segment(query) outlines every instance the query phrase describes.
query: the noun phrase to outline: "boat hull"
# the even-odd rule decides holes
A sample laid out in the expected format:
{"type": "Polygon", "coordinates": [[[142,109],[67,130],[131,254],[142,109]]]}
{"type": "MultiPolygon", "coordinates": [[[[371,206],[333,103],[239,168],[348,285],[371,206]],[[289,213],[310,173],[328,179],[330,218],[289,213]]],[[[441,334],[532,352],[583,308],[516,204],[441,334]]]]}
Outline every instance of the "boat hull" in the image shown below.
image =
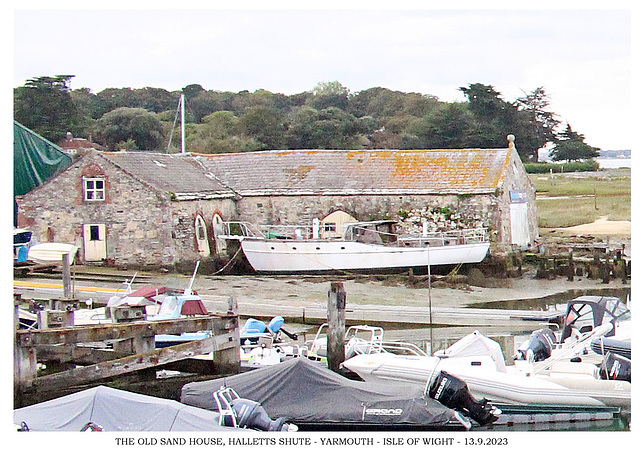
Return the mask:
{"type": "Polygon", "coordinates": [[[483,260],[489,250],[489,243],[485,242],[469,244],[427,247],[406,247],[382,245],[338,240],[334,241],[320,240],[281,240],[244,237],[241,242],[242,249],[248,261],[255,270],[261,272],[327,272],[339,270],[367,271],[449,265],[464,263],[477,263],[483,260]]]}

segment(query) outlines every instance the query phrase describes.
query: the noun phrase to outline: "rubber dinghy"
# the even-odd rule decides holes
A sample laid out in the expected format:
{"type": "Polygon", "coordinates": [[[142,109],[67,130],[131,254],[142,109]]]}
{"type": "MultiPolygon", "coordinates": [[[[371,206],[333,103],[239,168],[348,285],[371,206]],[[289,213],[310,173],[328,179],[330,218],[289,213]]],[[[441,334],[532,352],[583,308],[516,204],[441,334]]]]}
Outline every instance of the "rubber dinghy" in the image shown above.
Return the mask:
{"type": "MultiPolygon", "coordinates": [[[[301,430],[402,429],[443,430],[458,429],[462,430],[471,428],[471,422],[460,413],[423,394],[424,390],[414,385],[403,383],[374,383],[351,380],[330,370],[322,364],[303,358],[299,358],[228,377],[186,384],[182,389],[181,403],[211,410],[217,409],[211,394],[223,386],[233,389],[243,396],[261,403],[270,417],[284,417],[298,426],[301,430]]],[[[461,403],[471,404],[480,411],[485,421],[495,421],[491,407],[468,396],[461,403]]],[[[464,394],[466,386],[461,390],[456,390],[457,395],[464,394]]],[[[448,383],[442,380],[443,387],[448,383]]]]}
{"type": "Polygon", "coordinates": [[[458,377],[466,382],[472,395],[476,397],[485,397],[493,403],[508,405],[522,405],[588,407],[608,406],[629,409],[631,404],[631,383],[623,380],[604,380],[598,377],[599,369],[596,365],[561,361],[554,365],[552,359],[518,366],[506,365],[500,345],[476,331],[433,356],[409,356],[384,353],[358,355],[344,362],[343,366],[359,375],[363,380],[383,382],[395,381],[411,382],[422,388],[442,370],[458,377]]]}

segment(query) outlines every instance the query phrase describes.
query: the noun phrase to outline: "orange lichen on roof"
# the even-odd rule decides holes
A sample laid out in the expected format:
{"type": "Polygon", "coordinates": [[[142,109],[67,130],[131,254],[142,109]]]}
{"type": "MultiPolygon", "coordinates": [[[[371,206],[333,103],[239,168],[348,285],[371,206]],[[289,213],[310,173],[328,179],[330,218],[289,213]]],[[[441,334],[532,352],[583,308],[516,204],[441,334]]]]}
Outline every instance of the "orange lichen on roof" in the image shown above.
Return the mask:
{"type": "Polygon", "coordinates": [[[288,175],[291,181],[299,181],[304,180],[307,176],[316,166],[303,165],[296,168],[283,168],[283,172],[288,175]]]}

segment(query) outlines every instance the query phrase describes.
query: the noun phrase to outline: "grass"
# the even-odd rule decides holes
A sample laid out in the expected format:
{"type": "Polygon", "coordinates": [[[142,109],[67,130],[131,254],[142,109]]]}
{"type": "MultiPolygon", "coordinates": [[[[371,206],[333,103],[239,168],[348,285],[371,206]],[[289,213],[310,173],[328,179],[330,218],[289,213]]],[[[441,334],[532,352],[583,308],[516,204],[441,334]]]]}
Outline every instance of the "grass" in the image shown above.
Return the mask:
{"type": "Polygon", "coordinates": [[[536,187],[538,199],[537,204],[540,228],[549,228],[566,227],[590,223],[603,216],[607,216],[609,220],[631,220],[631,178],[626,176],[616,177],[585,177],[577,178],[573,176],[559,174],[552,177],[545,175],[531,174],[530,176],[536,187]]]}

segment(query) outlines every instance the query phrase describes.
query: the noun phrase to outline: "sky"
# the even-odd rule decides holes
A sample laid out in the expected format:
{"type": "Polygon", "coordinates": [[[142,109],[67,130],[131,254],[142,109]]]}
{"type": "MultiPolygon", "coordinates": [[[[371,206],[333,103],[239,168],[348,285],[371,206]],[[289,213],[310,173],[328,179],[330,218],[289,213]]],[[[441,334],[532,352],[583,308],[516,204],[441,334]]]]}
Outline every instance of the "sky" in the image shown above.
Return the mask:
{"type": "MultiPolygon", "coordinates": [[[[630,96],[632,79],[631,9],[509,9],[498,1],[492,9],[426,9],[419,3],[398,1],[382,10],[360,2],[323,3],[323,7],[300,9],[300,2],[234,3],[236,9],[216,8],[183,2],[184,9],[137,9],[134,1],[110,3],[112,9],[73,9],[73,2],[64,4],[64,9],[43,9],[36,6],[13,10],[13,87],[22,86],[28,78],[61,74],[74,75],[70,88],[88,87],[94,94],[106,88],[163,88],[173,92],[195,82],[208,90],[233,91],[264,89],[289,95],[313,89],[319,82],[338,81],[353,93],[374,87],[433,95],[446,102],[466,100],[459,88],[475,83],[491,85],[509,102],[543,86],[552,104],[548,108],[586,137],[586,143],[604,150],[630,149],[633,126],[630,96]],[[264,4],[280,6],[262,9],[264,4]]],[[[606,4],[620,8],[619,1],[606,4]]]]}

